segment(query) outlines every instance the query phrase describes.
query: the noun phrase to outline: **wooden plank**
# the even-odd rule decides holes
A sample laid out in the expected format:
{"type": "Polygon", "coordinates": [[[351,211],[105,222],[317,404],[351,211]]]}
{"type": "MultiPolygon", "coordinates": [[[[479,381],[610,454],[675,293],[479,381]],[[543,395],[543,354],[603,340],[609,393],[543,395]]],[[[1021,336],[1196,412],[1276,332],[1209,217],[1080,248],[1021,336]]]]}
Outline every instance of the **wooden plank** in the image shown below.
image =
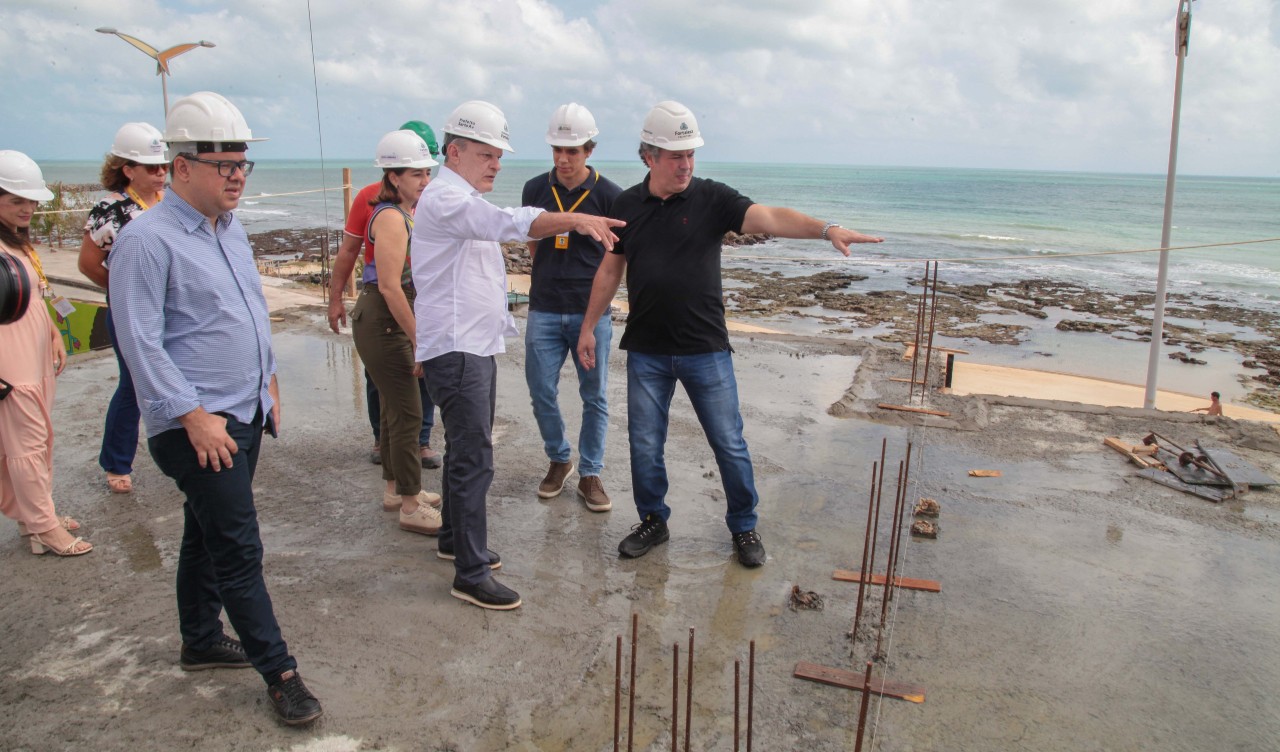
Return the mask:
{"type": "Polygon", "coordinates": [[[1002,472],[998,470],[986,469],[974,469],[968,471],[968,475],[972,477],[1002,477],[1002,472]]]}
{"type": "MultiPolygon", "coordinates": [[[[967,355],[971,353],[965,350],[952,348],[940,347],[935,346],[933,350],[943,353],[967,355]]],[[[910,344],[905,346],[903,360],[910,360],[914,357],[915,349],[915,344],[910,344]]]]}
{"type": "MultiPolygon", "coordinates": [[[[843,669],[823,666],[808,662],[802,661],[797,663],[793,675],[798,678],[843,688],[862,691],[864,687],[864,675],[843,669]]],[[[919,704],[925,701],[925,688],[921,686],[887,681],[879,677],[872,677],[869,688],[872,693],[919,704]]]]}
{"type": "Polygon", "coordinates": [[[1218,491],[1204,486],[1195,486],[1184,482],[1168,472],[1152,468],[1138,472],[1138,475],[1171,488],[1193,494],[1211,501],[1218,503],[1232,496],[1231,492],[1218,491]]]}
{"type": "Polygon", "coordinates": [[[1277,484],[1275,480],[1245,460],[1225,449],[1214,446],[1209,446],[1196,442],[1199,448],[1234,484],[1265,487],[1277,484]]]}
{"type": "Polygon", "coordinates": [[[1149,461],[1144,457],[1134,453],[1132,445],[1121,441],[1115,437],[1105,437],[1103,443],[1108,447],[1122,454],[1137,466],[1144,469],[1155,466],[1158,461],[1153,458],[1149,461]]]}
{"type": "MultiPolygon", "coordinates": [[[[941,587],[939,582],[930,580],[900,577],[894,577],[894,586],[909,590],[928,592],[940,592],[941,587]]],[[[837,569],[833,573],[832,578],[839,581],[859,583],[862,575],[858,572],[850,570],[837,569]]],[[[868,584],[883,586],[885,581],[885,574],[871,574],[868,584]]]]}
{"type": "Polygon", "coordinates": [[[890,377],[889,381],[895,382],[917,384],[922,384],[926,382],[919,380],[913,380],[908,377],[890,377]]]}
{"type": "Polygon", "coordinates": [[[921,408],[883,403],[879,403],[878,407],[882,409],[901,411],[908,412],[925,414],[943,417],[950,417],[950,412],[931,410],[925,408],[921,408]]]}

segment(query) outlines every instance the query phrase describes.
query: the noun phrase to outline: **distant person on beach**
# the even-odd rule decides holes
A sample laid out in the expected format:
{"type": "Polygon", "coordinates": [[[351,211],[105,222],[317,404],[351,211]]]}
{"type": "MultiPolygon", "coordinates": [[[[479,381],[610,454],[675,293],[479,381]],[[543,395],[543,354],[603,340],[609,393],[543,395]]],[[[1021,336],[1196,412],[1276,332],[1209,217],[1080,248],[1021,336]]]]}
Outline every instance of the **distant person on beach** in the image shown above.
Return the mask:
{"type": "MultiPolygon", "coordinates": [[[[106,260],[117,233],[132,219],[162,200],[169,167],[161,132],[149,123],[127,123],[118,130],[100,171],[101,183],[110,193],[89,210],[77,266],[82,274],[99,287],[108,289],[109,279],[106,260]]],[[[119,380],[107,410],[99,462],[106,475],[107,486],[112,493],[123,494],[132,492],[132,464],[136,454],[141,417],[130,373],[117,344],[109,295],[105,317],[107,330],[119,366],[119,380]]]]}
{"type": "Polygon", "coordinates": [[[669,487],[664,455],[670,407],[676,384],[683,385],[716,458],[728,504],[726,520],[740,564],[749,568],[763,564],[767,555],[756,529],[758,496],[741,416],[723,302],[720,260],[725,232],[826,240],[847,257],[851,243],[876,243],[882,240],[784,208],[759,205],[727,185],[693,176],[696,149],[704,144],[694,115],[678,102],[664,101],[652,108],[643,123],[638,154],[650,171],[641,183],[625,190],[614,203],[611,216],[627,223],[596,275],[577,350],[584,367],[595,368],[595,326],[608,309],[625,271],[630,309],[620,347],[628,351],[628,425],[633,493],[640,521],[618,547],[622,556],[639,557],[669,539],[667,494],[669,487]]]}
{"type": "MultiPolygon", "coordinates": [[[[572,356],[578,378],[582,415],[578,444],[579,457],[577,495],[591,512],[606,512],[612,505],[601,481],[608,424],[607,367],[612,335],[611,318],[602,315],[595,329],[597,368],[588,370],[579,363],[575,349],[590,296],[592,280],[605,253],[603,244],[588,236],[573,232],[528,243],[532,264],[526,332],[525,373],[535,417],[550,465],[536,492],[540,498],[553,498],[561,493],[566,479],[573,473],[572,452],[558,402],[559,379],[566,357],[572,356]]],[[[552,149],[553,169],[526,182],[521,204],[556,211],[607,216],[621,188],[586,163],[596,146],[595,138],[599,132],[592,114],[582,106],[572,102],[555,109],[545,139],[552,149]]]]}
{"type": "Polygon", "coordinates": [[[52,495],[53,426],[51,411],[56,389],[55,377],[63,371],[67,357],[61,335],[50,316],[45,300],[52,294],[37,253],[29,238],[29,226],[39,201],[54,199],[37,164],[20,151],[0,150],[0,285],[0,431],[0,512],[18,522],[20,536],[29,536],[32,554],[53,553],[61,557],[87,554],[94,546],[71,533],[81,526],[69,516],[58,517],[52,495]]]}
{"type": "Polygon", "coordinates": [[[375,162],[385,172],[366,231],[366,245],[377,246],[373,260],[365,265],[361,295],[351,315],[354,342],[369,375],[377,385],[380,404],[381,467],[386,486],[381,498],[384,511],[399,511],[399,528],[424,535],[437,535],[441,526],[440,496],[423,490],[418,438],[422,423],[423,400],[418,396],[421,368],[414,360],[415,319],[412,306],[415,295],[408,254],[416,202],[430,180],[430,168],[437,165],[423,139],[411,130],[399,130],[386,134],[377,144],[375,162]]]}
{"type": "MultiPolygon", "coordinates": [[[[364,186],[355,196],[345,225],[343,239],[335,259],[331,277],[328,319],[331,330],[340,334],[339,326],[346,324],[347,313],[343,300],[343,295],[347,281],[352,275],[361,247],[365,251],[363,259],[366,269],[374,263],[375,247],[365,239],[376,198],[382,187],[382,180],[364,186]]],[[[418,378],[419,398],[422,404],[422,420],[418,440],[422,468],[435,469],[441,467],[441,456],[430,444],[430,437],[434,424],[435,405],[430,401],[424,379],[418,378]]],[[[380,402],[377,388],[367,369],[364,372],[367,411],[375,443],[368,456],[373,464],[382,464],[380,402]]],[[[400,126],[400,130],[410,130],[419,135],[427,145],[433,159],[440,157],[434,131],[423,121],[411,120],[400,126]]]]}
{"type": "Polygon", "coordinates": [[[1223,409],[1220,400],[1220,394],[1216,390],[1210,393],[1211,400],[1210,405],[1204,407],[1192,409],[1191,412],[1205,412],[1210,416],[1223,416],[1223,409]]]}
{"type": "Polygon", "coordinates": [[[169,110],[164,134],[171,158],[171,185],[163,201],[122,228],[107,259],[118,341],[134,380],[154,462],[183,491],[185,527],[179,550],[176,590],[182,645],[179,664],[183,670],[253,667],[263,676],[272,706],[285,725],[306,725],[323,715],[320,703],[306,688],[283,639],[263,577],[262,549],[252,483],[264,432],[276,436],[281,428],[281,407],[267,306],[247,234],[234,213],[254,164],[244,159],[248,143],[266,139],[254,138],[238,108],[217,93],[198,92],[176,101],[169,110]],[[223,608],[242,643],[225,635],[219,615],[223,608]]]}
{"type": "Polygon", "coordinates": [[[438,541],[438,557],[454,560],[455,575],[450,595],[483,608],[507,611],[521,606],[520,594],[498,582],[490,571],[500,566],[500,557],[487,548],[486,496],[493,477],[492,428],[496,403],[496,354],[505,351],[504,337],[519,334],[507,307],[505,265],[499,242],[523,242],[573,231],[588,235],[610,248],[616,237],[609,228],[622,223],[583,213],[551,213],[532,207],[498,208],[482,197],[492,190],[504,151],[511,151],[506,118],[496,106],[482,101],[467,101],[452,111],[444,128],[444,164],[419,199],[411,245],[413,279],[418,293],[415,304],[417,342],[416,359],[423,364],[431,399],[440,407],[445,433],[445,452],[442,479],[443,525],[438,541]]]}

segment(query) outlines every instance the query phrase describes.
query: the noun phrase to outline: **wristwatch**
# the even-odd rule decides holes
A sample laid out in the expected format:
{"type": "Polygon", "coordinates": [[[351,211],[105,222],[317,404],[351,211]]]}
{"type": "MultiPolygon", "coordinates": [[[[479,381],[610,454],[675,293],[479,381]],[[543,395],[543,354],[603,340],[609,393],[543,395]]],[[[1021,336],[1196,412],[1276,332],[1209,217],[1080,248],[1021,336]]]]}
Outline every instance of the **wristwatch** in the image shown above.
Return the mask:
{"type": "Polygon", "coordinates": [[[825,240],[829,240],[828,233],[831,228],[837,228],[842,226],[838,224],[831,222],[827,222],[824,227],[821,233],[821,239],[825,240]]]}

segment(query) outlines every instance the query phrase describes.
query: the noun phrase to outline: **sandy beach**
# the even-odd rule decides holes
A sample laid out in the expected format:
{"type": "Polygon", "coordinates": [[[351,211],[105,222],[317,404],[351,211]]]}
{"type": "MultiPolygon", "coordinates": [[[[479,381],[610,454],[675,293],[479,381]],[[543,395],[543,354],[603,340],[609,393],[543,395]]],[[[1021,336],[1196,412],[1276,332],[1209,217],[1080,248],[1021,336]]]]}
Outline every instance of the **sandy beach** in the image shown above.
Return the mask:
{"type": "MultiPolygon", "coordinates": [[[[55,411],[55,494],[62,512],[77,515],[97,550],[79,561],[30,556],[10,524],[2,616],[8,643],[0,655],[9,748],[368,750],[607,750],[611,747],[615,640],[639,613],[635,748],[669,749],[672,647],[697,629],[691,739],[696,749],[733,749],[733,663],[757,643],[753,744],[758,749],[852,749],[858,697],[853,692],[792,678],[798,661],[849,669],[871,658],[878,636],[869,622],[850,640],[857,588],[831,573],[859,566],[872,466],[885,440],[894,465],[912,443],[910,499],[932,497],[942,504],[937,540],[903,537],[902,575],[939,581],[940,593],[901,591],[891,603],[875,674],[925,687],[923,704],[872,698],[870,749],[1263,749],[1280,737],[1271,699],[1280,689],[1280,655],[1273,628],[1280,620],[1280,497],[1262,488],[1220,505],[1152,483],[1101,441],[1115,435],[1135,444],[1147,431],[1224,446],[1273,477],[1280,477],[1280,436],[1265,422],[1010,396],[931,394],[926,404],[945,418],[878,409],[908,400],[902,348],[869,340],[742,332],[732,334],[746,426],[762,498],[760,531],[770,554],[766,567],[747,571],[732,561],[718,472],[686,399],[677,394],[667,453],[674,511],[671,542],[639,560],[618,560],[615,546],[635,522],[627,467],[624,359],[610,361],[611,422],[604,479],[616,503],[610,514],[590,514],[570,493],[541,502],[534,491],[546,465],[524,386],[522,342],[513,338],[499,363],[496,476],[490,495],[490,540],[504,558],[503,578],[526,599],[516,613],[486,613],[447,596],[452,567],[435,558],[432,540],[401,531],[380,507],[381,475],[366,459],[369,438],[360,369],[349,334],[333,335],[310,292],[270,282],[286,429],[264,448],[255,485],[265,544],[267,580],[287,639],[327,713],[320,725],[301,732],[278,726],[253,672],[180,672],[173,589],[182,497],[141,450],[131,497],[108,495],[96,462],[102,417],[117,376],[109,351],[76,357],[60,379],[55,411]],[[791,611],[787,597],[794,585],[824,596],[824,609],[791,611]],[[969,478],[975,468],[1000,469],[999,478],[969,478]]],[[[426,488],[439,490],[438,471],[423,471],[426,488]]],[[[866,598],[878,621],[881,593],[866,598]]]]}

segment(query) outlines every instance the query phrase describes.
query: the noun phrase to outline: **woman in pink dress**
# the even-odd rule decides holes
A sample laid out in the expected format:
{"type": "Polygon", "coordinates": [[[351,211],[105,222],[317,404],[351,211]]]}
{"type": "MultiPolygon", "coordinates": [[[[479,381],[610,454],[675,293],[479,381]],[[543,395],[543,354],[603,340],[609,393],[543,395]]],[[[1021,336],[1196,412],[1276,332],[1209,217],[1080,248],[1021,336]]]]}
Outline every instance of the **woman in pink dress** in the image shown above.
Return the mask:
{"type": "Polygon", "coordinates": [[[28,228],[37,202],[53,198],[37,165],[23,153],[0,150],[0,260],[7,281],[0,306],[5,315],[0,322],[0,394],[0,513],[18,521],[21,534],[30,536],[31,551],[39,555],[50,551],[60,556],[76,556],[90,552],[92,545],[68,531],[80,528],[76,520],[56,515],[52,494],[52,429],[51,410],[55,389],[55,376],[63,370],[67,359],[61,337],[47,311],[43,295],[48,286],[35,250],[29,241],[28,228]],[[22,304],[15,306],[15,296],[22,304]]]}

